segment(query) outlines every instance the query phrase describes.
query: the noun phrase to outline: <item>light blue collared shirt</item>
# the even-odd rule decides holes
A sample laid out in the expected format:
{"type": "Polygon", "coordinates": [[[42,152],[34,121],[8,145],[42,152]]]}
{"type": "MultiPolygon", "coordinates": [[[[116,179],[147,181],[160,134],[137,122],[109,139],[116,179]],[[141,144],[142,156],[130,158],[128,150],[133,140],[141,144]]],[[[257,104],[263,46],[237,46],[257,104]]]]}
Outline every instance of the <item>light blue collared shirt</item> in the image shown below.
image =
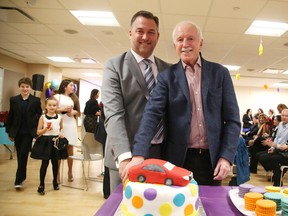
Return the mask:
{"type": "Polygon", "coordinates": [[[283,122],[279,122],[281,123],[279,124],[275,139],[274,138],[274,143],[278,144],[277,145],[277,146],[281,144],[286,144],[288,139],[288,124],[287,122],[284,126],[283,123],[283,122]]]}

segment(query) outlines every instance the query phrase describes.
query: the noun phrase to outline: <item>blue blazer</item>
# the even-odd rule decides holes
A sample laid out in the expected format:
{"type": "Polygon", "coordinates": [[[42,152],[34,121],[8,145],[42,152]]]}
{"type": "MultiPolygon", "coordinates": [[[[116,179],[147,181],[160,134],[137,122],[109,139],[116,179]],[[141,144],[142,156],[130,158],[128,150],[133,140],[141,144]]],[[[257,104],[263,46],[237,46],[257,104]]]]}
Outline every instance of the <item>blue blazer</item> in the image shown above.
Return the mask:
{"type": "MultiPolygon", "coordinates": [[[[164,117],[166,133],[164,149],[163,150],[163,159],[167,160],[178,166],[183,166],[189,141],[191,119],[192,117],[192,102],[190,99],[189,89],[184,69],[180,60],[178,63],[173,65],[158,75],[158,81],[148,101],[137,133],[135,137],[133,148],[133,156],[138,155],[148,157],[150,142],[153,137],[157,125],[160,119],[164,117]]],[[[232,81],[228,70],[220,64],[209,62],[201,58],[202,66],[202,81],[201,85],[203,109],[212,166],[215,168],[219,158],[223,157],[233,164],[237,148],[241,125],[238,105],[232,81]]]]}

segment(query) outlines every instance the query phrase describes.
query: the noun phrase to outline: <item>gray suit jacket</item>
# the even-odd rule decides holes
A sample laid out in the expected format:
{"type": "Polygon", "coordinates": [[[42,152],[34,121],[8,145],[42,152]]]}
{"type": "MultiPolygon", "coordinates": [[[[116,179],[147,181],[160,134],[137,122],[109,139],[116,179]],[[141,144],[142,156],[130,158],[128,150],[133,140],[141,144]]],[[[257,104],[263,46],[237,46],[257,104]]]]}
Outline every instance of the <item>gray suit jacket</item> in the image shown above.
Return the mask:
{"type": "MultiPolygon", "coordinates": [[[[123,153],[130,151],[133,143],[135,134],[137,131],[146,104],[149,97],[149,93],[142,72],[131,51],[129,51],[109,60],[106,64],[104,71],[104,74],[102,86],[102,101],[104,105],[105,117],[105,124],[107,135],[105,154],[105,165],[111,169],[116,169],[115,162],[116,158],[123,153]]],[[[170,65],[160,59],[155,57],[155,62],[159,72],[160,72],[169,67],[170,65]]]]}
{"type": "MultiPolygon", "coordinates": [[[[133,146],[133,155],[140,155],[146,157],[151,143],[147,141],[152,138],[158,121],[165,116],[166,130],[167,131],[164,158],[169,161],[178,166],[183,166],[189,141],[190,129],[192,114],[191,104],[194,102],[190,100],[190,95],[186,77],[181,61],[160,74],[158,76],[158,82],[153,91],[145,109],[139,130],[135,136],[135,143],[133,146]]],[[[233,163],[237,148],[241,125],[240,121],[238,105],[229,71],[224,67],[216,63],[209,62],[201,58],[202,64],[202,74],[201,89],[203,110],[209,148],[213,169],[215,167],[220,156],[233,163]]]]}

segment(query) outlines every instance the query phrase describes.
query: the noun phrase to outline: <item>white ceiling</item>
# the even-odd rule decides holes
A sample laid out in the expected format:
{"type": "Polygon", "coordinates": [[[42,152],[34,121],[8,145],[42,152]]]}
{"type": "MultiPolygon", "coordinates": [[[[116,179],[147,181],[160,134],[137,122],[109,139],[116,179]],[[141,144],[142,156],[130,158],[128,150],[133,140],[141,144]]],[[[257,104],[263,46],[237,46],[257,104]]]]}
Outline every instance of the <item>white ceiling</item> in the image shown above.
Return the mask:
{"type": "Polygon", "coordinates": [[[22,10],[34,18],[34,22],[22,16],[18,19],[19,13],[13,14],[9,21],[3,21],[3,14],[0,9],[0,53],[10,56],[28,63],[49,64],[63,69],[63,76],[76,79],[80,78],[101,85],[101,78],[106,60],[127,50],[130,44],[128,35],[130,20],[133,14],[139,10],[147,10],[152,12],[160,18],[160,39],[154,54],[168,62],[175,63],[179,60],[174,50],[171,38],[172,29],[178,21],[189,20],[194,21],[202,28],[204,37],[204,46],[202,52],[204,58],[227,65],[238,65],[242,68],[237,72],[230,72],[235,86],[255,86],[260,87],[267,83],[271,88],[273,83],[278,82],[288,81],[288,75],[279,75],[264,74],[260,72],[266,68],[288,69],[288,31],[281,37],[262,37],[264,52],[262,56],[257,55],[260,41],[260,36],[245,35],[244,33],[253,21],[257,19],[273,21],[288,22],[288,0],[150,0],[142,1],[138,0],[0,0],[0,6],[16,7],[22,10]],[[68,10],[101,10],[113,12],[122,27],[111,27],[83,26],[68,10]],[[66,56],[72,58],[94,58],[98,64],[64,63],[55,63],[46,58],[48,56],[66,56]],[[94,72],[99,74],[100,78],[92,78],[81,75],[82,72],[94,72]],[[78,34],[68,34],[63,31],[67,29],[77,30],[78,34]],[[239,80],[235,80],[236,73],[242,75],[239,80]]]}

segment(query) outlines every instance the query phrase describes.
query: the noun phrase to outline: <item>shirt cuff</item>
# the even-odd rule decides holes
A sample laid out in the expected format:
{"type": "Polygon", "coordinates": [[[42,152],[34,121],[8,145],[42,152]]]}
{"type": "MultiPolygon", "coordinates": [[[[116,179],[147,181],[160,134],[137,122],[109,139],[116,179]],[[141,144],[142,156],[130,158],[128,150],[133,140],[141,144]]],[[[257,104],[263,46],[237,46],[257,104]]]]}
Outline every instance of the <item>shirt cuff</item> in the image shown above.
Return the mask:
{"type": "Polygon", "coordinates": [[[118,156],[118,157],[115,162],[117,168],[119,168],[119,166],[121,162],[127,159],[132,158],[132,153],[130,152],[126,152],[122,154],[118,156]]]}

